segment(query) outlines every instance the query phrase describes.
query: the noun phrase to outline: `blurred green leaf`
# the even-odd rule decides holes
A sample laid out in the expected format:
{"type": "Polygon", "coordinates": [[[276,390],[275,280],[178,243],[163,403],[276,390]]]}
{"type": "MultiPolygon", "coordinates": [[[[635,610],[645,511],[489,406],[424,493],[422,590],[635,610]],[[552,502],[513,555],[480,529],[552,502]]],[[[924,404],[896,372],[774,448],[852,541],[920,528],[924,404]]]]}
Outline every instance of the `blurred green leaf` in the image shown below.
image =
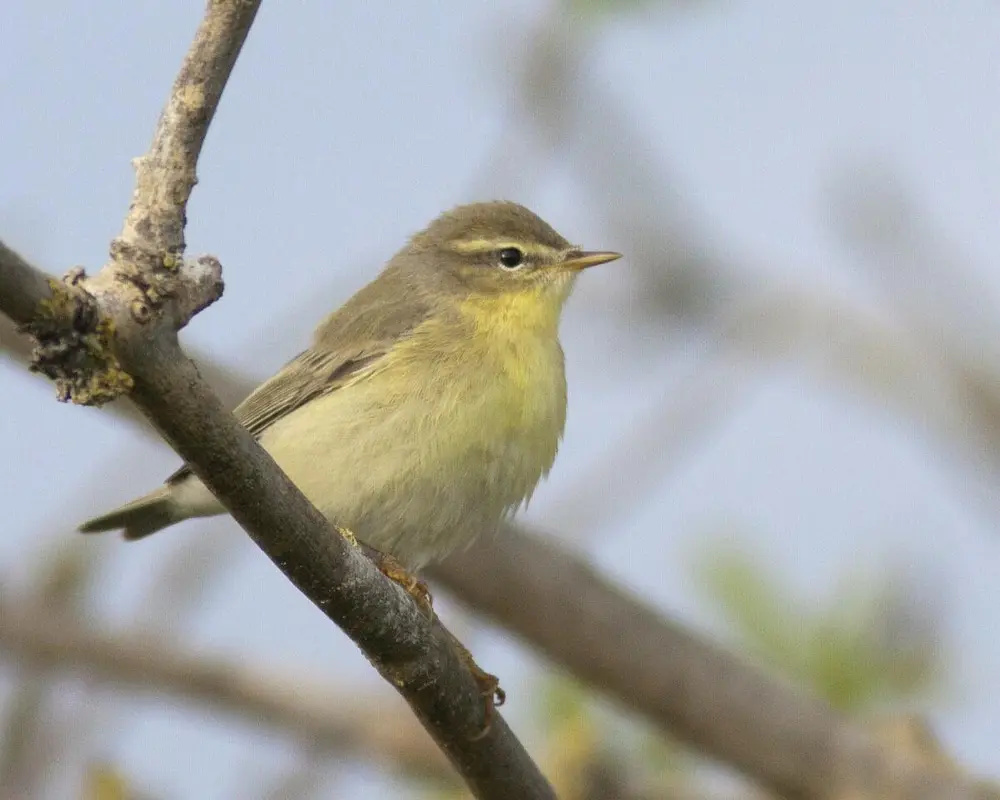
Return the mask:
{"type": "Polygon", "coordinates": [[[694,760],[675,741],[664,738],[662,732],[626,717],[594,696],[589,689],[572,678],[564,676],[552,676],[543,680],[537,693],[539,701],[539,725],[545,735],[542,765],[561,798],[587,800],[593,797],[618,796],[625,786],[641,786],[652,792],[651,797],[675,796],[694,779],[694,760]]]}
{"type": "Polygon", "coordinates": [[[799,597],[763,564],[730,546],[710,548],[699,561],[696,574],[709,599],[752,654],[808,686],[838,708],[850,711],[870,711],[880,703],[913,699],[933,688],[941,673],[938,626],[927,608],[901,588],[903,583],[889,579],[877,579],[857,571],[847,574],[824,604],[799,597]]]}
{"type": "Polygon", "coordinates": [[[548,732],[557,727],[590,716],[589,697],[583,686],[571,678],[563,676],[544,679],[538,696],[540,700],[538,722],[544,731],[548,732]]]}
{"type": "Polygon", "coordinates": [[[82,796],[83,800],[131,800],[132,796],[127,781],[120,771],[107,764],[95,764],[85,772],[82,796]]]}

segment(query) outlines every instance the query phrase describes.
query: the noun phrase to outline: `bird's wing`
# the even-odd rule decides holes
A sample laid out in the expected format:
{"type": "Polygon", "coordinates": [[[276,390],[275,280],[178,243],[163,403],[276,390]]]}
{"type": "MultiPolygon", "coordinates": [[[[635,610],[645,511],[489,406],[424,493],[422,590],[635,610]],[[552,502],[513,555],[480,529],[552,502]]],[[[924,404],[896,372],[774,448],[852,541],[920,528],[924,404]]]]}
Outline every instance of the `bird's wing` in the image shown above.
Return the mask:
{"type": "Polygon", "coordinates": [[[260,436],[271,424],[312,400],[335,390],[383,356],[392,344],[387,340],[379,346],[362,351],[350,356],[340,353],[323,353],[310,349],[300,354],[246,398],[233,412],[240,423],[256,437],[260,436]]]}
{"type": "MultiPolygon", "coordinates": [[[[314,345],[289,362],[276,374],[253,391],[233,412],[241,424],[258,438],[271,424],[316,398],[337,390],[355,380],[364,379],[401,338],[405,337],[429,316],[430,306],[406,292],[403,286],[385,286],[387,275],[383,275],[381,290],[373,293],[371,284],[360,291],[344,306],[324,321],[316,331],[314,345]]],[[[167,479],[167,483],[176,483],[191,473],[186,464],[167,479]]]]}

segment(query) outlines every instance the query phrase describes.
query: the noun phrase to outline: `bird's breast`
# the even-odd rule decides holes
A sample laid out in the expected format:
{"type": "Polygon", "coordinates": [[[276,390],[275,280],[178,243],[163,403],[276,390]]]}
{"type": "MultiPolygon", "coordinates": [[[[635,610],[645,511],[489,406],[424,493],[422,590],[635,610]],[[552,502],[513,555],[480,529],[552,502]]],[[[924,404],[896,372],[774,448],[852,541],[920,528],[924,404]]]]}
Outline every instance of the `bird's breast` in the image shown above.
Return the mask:
{"type": "Polygon", "coordinates": [[[428,411],[428,424],[434,426],[452,453],[479,463],[469,468],[492,471],[511,483],[512,493],[518,495],[516,502],[526,499],[553,462],[566,419],[566,385],[563,354],[555,325],[513,325],[524,320],[499,320],[487,325],[438,320],[420,327],[398,355],[400,361],[413,360],[405,369],[426,376],[424,406],[428,411]]]}
{"type": "Polygon", "coordinates": [[[327,517],[355,529],[362,540],[413,564],[448,553],[526,501],[554,461],[567,410],[562,351],[555,335],[483,336],[464,328],[429,322],[395,345],[371,371],[357,381],[313,401],[272,426],[261,440],[285,471],[327,517]]]}

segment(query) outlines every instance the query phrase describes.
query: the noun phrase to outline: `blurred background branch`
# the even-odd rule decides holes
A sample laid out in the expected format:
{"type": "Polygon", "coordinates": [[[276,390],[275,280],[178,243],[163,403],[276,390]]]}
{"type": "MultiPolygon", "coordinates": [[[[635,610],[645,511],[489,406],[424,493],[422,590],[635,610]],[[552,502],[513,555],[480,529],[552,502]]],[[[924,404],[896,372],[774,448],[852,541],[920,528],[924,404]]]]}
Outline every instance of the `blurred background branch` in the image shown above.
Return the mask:
{"type": "Polygon", "coordinates": [[[361,758],[379,762],[383,767],[401,770],[412,778],[452,783],[455,775],[438,749],[418,723],[390,698],[369,698],[334,689],[329,681],[277,669],[267,670],[210,657],[184,653],[178,643],[147,633],[103,633],[82,627],[72,616],[53,613],[50,603],[23,608],[6,603],[0,606],[0,654],[44,675],[54,671],[83,673],[100,684],[121,691],[151,693],[176,698],[201,709],[218,709],[241,716],[249,724],[284,728],[313,748],[344,758],[361,758]]]}

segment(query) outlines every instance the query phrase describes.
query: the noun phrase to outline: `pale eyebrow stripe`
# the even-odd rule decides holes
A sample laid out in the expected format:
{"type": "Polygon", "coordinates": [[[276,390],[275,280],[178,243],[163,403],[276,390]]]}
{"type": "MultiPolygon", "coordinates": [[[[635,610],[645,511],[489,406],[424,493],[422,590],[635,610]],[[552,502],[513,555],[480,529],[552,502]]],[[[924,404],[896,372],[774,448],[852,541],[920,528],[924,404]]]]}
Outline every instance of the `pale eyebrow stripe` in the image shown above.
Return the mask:
{"type": "Polygon", "coordinates": [[[470,254],[493,251],[508,248],[516,248],[528,255],[543,256],[551,257],[557,255],[559,251],[546,245],[534,243],[521,243],[505,239],[471,239],[467,240],[452,240],[448,245],[450,249],[460,253],[470,254]]]}

